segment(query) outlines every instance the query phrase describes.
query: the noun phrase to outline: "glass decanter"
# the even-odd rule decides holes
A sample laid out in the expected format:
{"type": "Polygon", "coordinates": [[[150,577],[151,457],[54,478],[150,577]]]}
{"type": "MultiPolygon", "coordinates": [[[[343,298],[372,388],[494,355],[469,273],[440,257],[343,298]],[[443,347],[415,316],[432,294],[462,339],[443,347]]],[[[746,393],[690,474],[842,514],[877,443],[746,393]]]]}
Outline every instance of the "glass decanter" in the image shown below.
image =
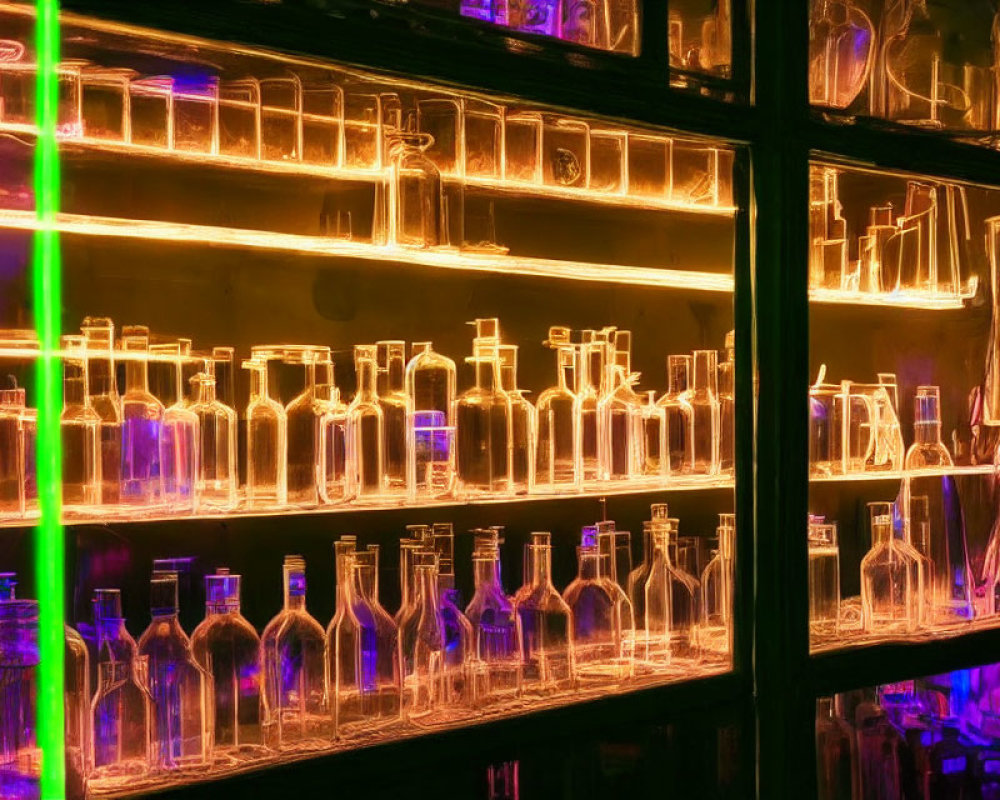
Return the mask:
{"type": "Polygon", "coordinates": [[[643,474],[644,442],[642,420],[642,402],[634,389],[640,376],[631,372],[631,331],[616,331],[614,337],[612,374],[609,391],[601,397],[598,408],[600,437],[599,444],[599,457],[603,478],[609,480],[627,480],[643,474]]]}
{"type": "Polygon", "coordinates": [[[902,547],[903,542],[894,536],[892,504],[879,502],[869,504],[872,547],[861,561],[861,595],[864,630],[874,633],[898,633],[915,631],[919,620],[919,563],[909,556],[902,547]]]}
{"type": "Polygon", "coordinates": [[[535,485],[539,490],[550,492],[575,488],[578,484],[577,442],[578,424],[576,395],[570,387],[574,387],[574,349],[570,341],[570,329],[563,327],[552,327],[544,344],[556,351],[557,384],[542,392],[537,402],[537,432],[535,450],[535,485]]]}
{"type": "Polygon", "coordinates": [[[121,399],[122,418],[121,469],[121,501],[128,504],[146,506],[158,504],[163,496],[163,483],[161,471],[161,460],[164,417],[164,405],[149,391],[147,366],[148,342],[148,329],[141,326],[125,326],[121,341],[122,353],[127,354],[126,369],[126,390],[121,399]]]}
{"type": "Polygon", "coordinates": [[[455,586],[454,563],[454,531],[451,523],[434,523],[432,532],[433,546],[438,558],[438,600],[443,629],[444,644],[443,663],[444,676],[443,687],[443,701],[449,705],[475,706],[481,688],[474,677],[483,672],[474,666],[475,643],[474,632],[471,624],[460,608],[460,595],[455,586]]]}
{"type": "Polygon", "coordinates": [[[287,419],[284,406],[270,397],[269,390],[268,361],[262,357],[243,361],[242,367],[250,372],[250,399],[247,409],[247,499],[252,508],[261,508],[284,505],[287,500],[287,419]]]}
{"type": "Polygon", "coordinates": [[[433,137],[428,134],[412,131],[393,131],[387,134],[391,172],[388,188],[387,239],[389,244],[422,247],[435,247],[447,244],[448,239],[444,221],[444,202],[440,171],[424,153],[433,143],[433,137]]]}
{"type": "Polygon", "coordinates": [[[608,666],[620,656],[620,644],[616,640],[615,601],[601,575],[599,550],[594,546],[579,546],[577,550],[578,574],[563,592],[563,599],[572,611],[574,660],[577,677],[584,679],[598,679],[607,677],[608,666]]]}
{"type": "Polygon", "coordinates": [[[906,470],[935,469],[952,466],[952,459],[941,438],[940,394],[938,386],[918,386],[914,404],[914,442],[906,452],[904,466],[906,470]]]}
{"type": "Polygon", "coordinates": [[[515,601],[518,643],[522,665],[520,689],[522,694],[544,694],[572,688],[575,681],[575,667],[573,637],[573,616],[570,607],[551,582],[551,534],[547,532],[532,533],[532,543],[527,546],[531,572],[526,575],[525,585],[515,601]]]}
{"type": "Polygon", "coordinates": [[[383,453],[386,489],[392,493],[401,493],[407,490],[407,468],[406,453],[407,431],[407,395],[404,388],[405,370],[405,341],[382,341],[376,343],[378,368],[377,381],[378,402],[382,410],[384,431],[384,449],[383,453]]]}
{"type": "Polygon", "coordinates": [[[485,666],[487,683],[486,692],[491,699],[499,699],[517,690],[519,666],[516,627],[513,607],[502,586],[498,544],[480,542],[473,553],[473,563],[475,586],[475,594],[465,610],[465,614],[472,626],[476,659],[485,666]]]}
{"type": "Polygon", "coordinates": [[[101,491],[100,504],[108,506],[119,503],[121,488],[121,475],[122,409],[115,378],[114,351],[114,326],[111,318],[85,317],[81,327],[84,338],[87,357],[88,398],[90,407],[100,416],[100,459],[101,491]]]}
{"type": "Polygon", "coordinates": [[[514,345],[502,345],[499,349],[499,363],[501,387],[507,395],[510,405],[511,489],[515,494],[526,494],[534,484],[534,446],[536,435],[536,409],[525,397],[525,390],[517,388],[517,361],[518,347],[514,345]]]}
{"type": "Polygon", "coordinates": [[[726,359],[718,365],[718,395],[720,411],[719,448],[720,472],[731,474],[735,468],[735,349],[735,331],[729,331],[725,338],[725,347],[726,359]]]}
{"type": "Polygon", "coordinates": [[[101,502],[100,415],[90,406],[88,395],[87,362],[83,351],[84,341],[83,336],[63,336],[62,345],[66,354],[63,360],[63,409],[60,419],[60,429],[62,444],[62,501],[64,506],[95,506],[101,502]]]}
{"type": "Polygon", "coordinates": [[[413,598],[399,622],[399,633],[403,687],[403,710],[409,715],[426,713],[436,708],[443,700],[444,630],[437,593],[437,555],[432,552],[420,552],[414,555],[413,572],[413,598]]]}
{"type": "Polygon", "coordinates": [[[573,366],[576,378],[574,415],[577,428],[576,441],[578,481],[587,482],[601,479],[601,448],[602,434],[600,412],[600,404],[604,394],[607,342],[596,338],[600,335],[594,331],[582,331],[584,341],[575,349],[575,362],[573,366]]]}
{"type": "Polygon", "coordinates": [[[729,653],[731,649],[733,602],[735,573],[734,567],[735,547],[735,519],[733,514],[720,514],[720,523],[717,528],[718,550],[702,572],[701,581],[701,634],[699,641],[702,647],[716,652],[729,653]]]}
{"type": "Polygon", "coordinates": [[[717,353],[713,350],[698,350],[693,353],[693,374],[692,385],[686,397],[692,409],[693,473],[715,475],[719,472],[720,414],[720,407],[717,390],[717,353]]]}
{"type": "Polygon", "coordinates": [[[320,501],[325,504],[335,504],[350,499],[350,489],[348,477],[347,446],[347,430],[348,412],[347,405],[342,402],[340,391],[333,383],[333,362],[317,365],[317,385],[316,390],[317,402],[323,410],[320,422],[319,463],[319,491],[320,501]]]}
{"type": "Polygon", "coordinates": [[[307,610],[305,563],[301,556],[285,556],[283,569],[284,607],[266,626],[261,637],[261,650],[263,666],[264,706],[263,732],[265,742],[280,749],[310,749],[329,736],[325,691],[325,636],[323,628],[307,610]]]}
{"type": "Polygon", "coordinates": [[[200,373],[191,378],[193,397],[189,409],[198,420],[198,456],[199,468],[197,484],[198,506],[225,511],[233,509],[237,503],[238,474],[237,469],[237,413],[217,399],[215,378],[212,374],[200,373]]]}
{"type": "Polygon", "coordinates": [[[404,383],[409,415],[407,450],[408,485],[414,497],[445,497],[452,491],[455,477],[455,426],[456,366],[452,360],[434,351],[430,342],[412,344],[413,354],[405,369],[404,383]]]}
{"type": "Polygon", "coordinates": [[[151,764],[154,769],[172,769],[198,766],[206,763],[211,741],[210,716],[206,710],[208,677],[193,657],[190,640],[181,628],[178,618],[178,594],[177,575],[173,573],[154,573],[151,582],[151,622],[138,641],[138,654],[147,660],[147,683],[153,706],[153,747],[151,764]]]}
{"type": "Polygon", "coordinates": [[[26,481],[25,443],[23,425],[25,406],[25,389],[16,388],[0,389],[0,460],[0,516],[23,517],[26,509],[25,485],[26,481]]]}
{"type": "Polygon", "coordinates": [[[458,398],[456,405],[457,439],[457,475],[461,491],[467,494],[504,494],[510,490],[510,428],[511,406],[510,399],[501,388],[498,359],[498,339],[494,337],[478,338],[474,345],[474,356],[465,360],[475,366],[476,384],[458,398]]]}
{"type": "Polygon", "coordinates": [[[316,390],[316,377],[317,361],[329,356],[327,348],[306,346],[283,348],[282,363],[301,367],[304,379],[302,391],[286,404],[285,410],[287,425],[287,502],[305,507],[316,506],[319,500],[318,477],[320,426],[323,411],[318,402],[316,390]]]}
{"type": "Polygon", "coordinates": [[[839,631],[840,600],[839,550],[836,524],[824,522],[822,518],[811,517],[808,529],[809,620],[812,637],[826,638],[834,635],[839,631]]]}
{"type": "MultiPolygon", "coordinates": [[[[190,340],[181,340],[174,343],[148,346],[150,356],[157,360],[152,362],[163,379],[163,385],[159,388],[165,408],[160,436],[160,468],[164,499],[171,510],[181,512],[193,511],[197,503],[197,480],[200,468],[198,442],[199,435],[197,417],[189,410],[184,390],[183,363],[190,355],[190,340]]],[[[127,327],[123,329],[123,337],[131,330],[127,327]]]]}
{"type": "Polygon", "coordinates": [[[657,402],[664,409],[666,417],[668,468],[670,476],[678,476],[690,474],[694,468],[694,459],[693,410],[689,402],[689,381],[691,365],[691,357],[686,355],[670,355],[668,359],[668,390],[657,402]]]}
{"type": "Polygon", "coordinates": [[[214,575],[205,576],[206,604],[206,617],[192,633],[191,646],[195,660],[208,676],[206,701],[213,732],[212,744],[215,757],[223,754],[241,759],[259,756],[262,742],[261,653],[260,636],[240,612],[240,575],[231,574],[228,569],[219,568],[214,575]]]}
{"type": "Polygon", "coordinates": [[[385,483],[384,416],[377,393],[377,347],[373,345],[356,345],[354,349],[357,384],[357,391],[348,409],[348,463],[351,471],[349,477],[352,497],[371,498],[382,495],[385,483]]]}

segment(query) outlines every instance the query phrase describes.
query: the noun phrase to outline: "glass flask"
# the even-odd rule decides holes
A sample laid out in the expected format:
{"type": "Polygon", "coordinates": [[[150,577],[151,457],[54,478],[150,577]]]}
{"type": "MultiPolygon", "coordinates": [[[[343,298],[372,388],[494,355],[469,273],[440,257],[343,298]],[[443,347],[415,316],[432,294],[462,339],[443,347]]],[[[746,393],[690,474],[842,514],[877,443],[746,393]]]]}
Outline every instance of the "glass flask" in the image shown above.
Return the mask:
{"type": "Polygon", "coordinates": [[[118,505],[121,489],[121,473],[122,409],[115,378],[114,351],[114,326],[111,318],[85,317],[81,326],[87,354],[88,388],[89,405],[100,417],[101,504],[107,506],[118,505]]]}
{"type": "Polygon", "coordinates": [[[206,604],[206,617],[192,633],[191,646],[195,659],[208,677],[206,700],[212,735],[213,756],[217,759],[223,755],[243,759],[259,755],[262,742],[261,645],[259,635],[240,612],[240,592],[241,576],[232,574],[228,569],[219,568],[214,575],[205,576],[206,604]]]}
{"type": "Polygon", "coordinates": [[[720,471],[731,475],[735,468],[735,349],[735,331],[729,331],[725,338],[726,359],[718,364],[718,394],[720,411],[719,448],[720,471]]]}
{"type": "Polygon", "coordinates": [[[444,674],[443,689],[443,699],[446,704],[472,706],[476,704],[481,688],[476,678],[485,672],[474,663],[475,645],[474,632],[471,624],[460,608],[460,595],[455,586],[454,563],[454,533],[451,523],[434,523],[433,528],[433,547],[438,556],[438,600],[443,629],[444,644],[443,665],[444,674]]]}
{"type": "Polygon", "coordinates": [[[153,710],[151,698],[146,688],[148,677],[148,658],[136,657],[133,661],[105,660],[98,663],[98,689],[93,701],[93,751],[89,781],[105,786],[119,784],[124,788],[133,780],[149,770],[154,757],[153,740],[153,710]]]}
{"type": "Polygon", "coordinates": [[[412,495],[419,497],[434,497],[447,496],[453,490],[455,467],[455,423],[456,367],[452,360],[434,351],[429,341],[412,344],[412,356],[405,369],[404,382],[410,420],[407,429],[407,456],[408,482],[412,495]]]}
{"type": "Polygon", "coordinates": [[[835,704],[839,698],[823,697],[817,699],[816,736],[818,800],[852,800],[861,796],[860,792],[857,751],[857,741],[853,727],[841,717],[835,704]]]}
{"type": "Polygon", "coordinates": [[[440,172],[425,153],[434,141],[430,135],[413,131],[396,130],[386,132],[391,170],[387,191],[388,203],[385,235],[388,244],[422,247],[435,247],[447,244],[448,240],[445,222],[443,192],[440,172]]]}
{"type": "Polygon", "coordinates": [[[694,468],[694,459],[693,410],[689,402],[689,381],[691,366],[691,355],[670,355],[667,362],[668,382],[667,392],[659,399],[658,404],[664,408],[666,419],[667,457],[669,474],[673,477],[690,474],[694,468]]]}
{"type": "Polygon", "coordinates": [[[714,652],[730,653],[731,647],[732,624],[735,572],[735,520],[732,514],[720,514],[720,523],[717,529],[718,549],[703,571],[701,577],[701,627],[699,645],[714,652]]]}
{"type": "Polygon", "coordinates": [[[405,341],[382,341],[376,343],[378,368],[377,381],[378,400],[383,416],[384,446],[383,453],[386,489],[393,494],[407,491],[407,466],[406,455],[407,433],[407,395],[404,388],[405,368],[405,341]]]}
{"type": "Polygon", "coordinates": [[[487,683],[485,691],[490,700],[500,699],[516,691],[518,685],[519,663],[517,636],[514,609],[502,586],[498,545],[478,541],[473,554],[475,593],[464,612],[472,626],[476,659],[485,666],[487,683]]]}
{"type": "Polygon", "coordinates": [[[861,592],[863,623],[866,631],[876,633],[890,633],[911,632],[916,629],[919,620],[918,565],[901,546],[902,542],[894,537],[892,505],[887,503],[869,503],[872,546],[861,562],[861,592]]]}
{"type": "Polygon", "coordinates": [[[669,461],[666,455],[667,447],[666,415],[664,409],[656,403],[656,392],[651,390],[646,393],[646,401],[641,408],[641,416],[643,433],[642,440],[642,476],[647,477],[667,476],[668,472],[669,461]]]}
{"type": "Polygon", "coordinates": [[[63,360],[63,409],[60,419],[60,428],[62,444],[62,501],[64,506],[94,506],[100,503],[101,486],[100,459],[100,417],[90,405],[88,397],[87,361],[84,355],[84,340],[82,336],[64,336],[61,343],[65,352],[63,360]]]}
{"type": "Polygon", "coordinates": [[[443,700],[444,627],[437,594],[437,555],[432,552],[421,552],[414,555],[412,597],[399,622],[404,711],[409,715],[419,715],[434,710],[443,700]]]}
{"type": "Polygon", "coordinates": [[[357,380],[357,391],[348,409],[348,463],[350,471],[349,480],[351,495],[361,498],[373,498],[382,494],[385,482],[384,427],[384,417],[376,389],[377,373],[377,347],[373,345],[356,345],[354,351],[357,380]]]}
{"type": "Polygon", "coordinates": [[[610,350],[613,358],[610,369],[610,384],[602,396],[598,406],[599,447],[602,478],[613,480],[627,480],[643,474],[644,452],[644,442],[642,422],[642,403],[634,388],[640,376],[631,372],[631,332],[618,330],[614,334],[614,343],[610,350]]]}
{"type": "Polygon", "coordinates": [[[0,788],[15,798],[38,798],[41,752],[36,743],[36,721],[37,669],[39,665],[39,647],[38,606],[35,601],[16,599],[14,594],[15,576],[11,573],[0,574],[0,712],[0,788]]]}
{"type": "Polygon", "coordinates": [[[620,642],[616,636],[616,618],[615,600],[602,577],[600,567],[601,556],[596,546],[579,546],[577,550],[578,574],[563,592],[563,599],[572,611],[572,632],[575,669],[579,679],[607,679],[611,665],[620,658],[620,642]]]}
{"type": "Polygon", "coordinates": [[[250,400],[246,411],[247,427],[247,498],[251,507],[258,508],[276,505],[284,505],[287,501],[287,419],[284,407],[270,396],[268,382],[268,362],[261,357],[243,361],[242,367],[250,372],[250,400]]]}
{"type": "Polygon", "coordinates": [[[121,342],[122,352],[126,354],[126,390],[121,399],[122,418],[121,469],[121,501],[126,504],[147,506],[159,503],[163,496],[163,483],[161,471],[161,441],[163,437],[164,405],[149,391],[147,366],[148,342],[148,329],[141,326],[125,326],[121,342]]]}
{"type": "Polygon", "coordinates": [[[501,389],[498,359],[498,339],[494,337],[477,338],[473,356],[465,360],[475,366],[476,385],[462,393],[456,404],[457,442],[457,475],[460,487],[466,494],[505,493],[510,490],[510,428],[511,404],[508,395],[501,389]]]}
{"type": "Polygon", "coordinates": [[[65,624],[64,675],[65,753],[67,795],[71,797],[83,796],[84,781],[91,754],[91,701],[89,659],[86,645],[80,633],[65,624]]]}
{"type": "Polygon", "coordinates": [[[319,503],[318,475],[320,428],[323,411],[316,394],[316,379],[317,361],[322,360],[324,355],[330,360],[327,348],[305,347],[283,347],[281,363],[303,368],[304,383],[302,391],[286,404],[285,409],[287,429],[287,503],[311,508],[319,503]]]}
{"type": "Polygon", "coordinates": [[[904,466],[906,470],[932,469],[952,466],[952,459],[941,439],[940,395],[938,386],[918,386],[914,404],[914,441],[906,453],[904,466]]]}
{"type": "Polygon", "coordinates": [[[839,565],[839,551],[836,523],[826,523],[820,518],[810,518],[808,534],[809,613],[810,629],[813,638],[833,636],[838,632],[839,626],[840,586],[839,565]]]}
{"type": "Polygon", "coordinates": [[[325,680],[325,635],[323,629],[306,608],[306,585],[305,562],[301,556],[285,556],[283,568],[284,608],[266,626],[261,637],[261,650],[263,667],[264,705],[263,734],[266,744],[281,749],[311,749],[328,736],[329,718],[326,713],[325,680]]]}
{"type": "Polygon", "coordinates": [[[501,388],[507,395],[510,405],[511,489],[515,494],[526,494],[534,484],[534,471],[535,461],[533,448],[535,443],[536,413],[535,407],[524,397],[525,390],[517,388],[517,359],[518,347],[514,345],[503,345],[499,349],[501,388]]]}
{"type": "Polygon", "coordinates": [[[347,456],[347,428],[348,412],[347,405],[342,402],[340,391],[333,383],[333,362],[317,365],[317,385],[316,390],[317,402],[322,410],[319,428],[319,495],[321,503],[332,504],[342,502],[350,498],[347,456]]]}
{"type": "Polygon", "coordinates": [[[686,397],[692,410],[693,466],[693,473],[715,475],[719,470],[719,451],[720,407],[717,390],[717,353],[713,350],[698,350],[693,353],[692,386],[686,397]]]}
{"type": "Polygon", "coordinates": [[[574,387],[574,349],[570,341],[570,330],[564,327],[552,327],[544,344],[556,351],[557,384],[540,393],[537,404],[537,432],[535,450],[535,485],[539,490],[549,492],[575,488],[579,479],[577,456],[578,420],[574,387]]]}
{"type": "MultiPolygon", "coordinates": [[[[182,340],[171,344],[149,346],[148,351],[156,360],[151,363],[159,367],[165,380],[161,396],[165,407],[160,435],[160,455],[159,459],[163,497],[169,508],[181,512],[192,511],[197,503],[197,481],[199,473],[198,422],[196,415],[189,409],[185,398],[183,374],[183,360],[190,355],[190,340],[182,340]]],[[[123,331],[123,338],[131,330],[127,326],[123,331]]]]}
{"type": "Polygon", "coordinates": [[[572,688],[575,680],[575,667],[573,637],[573,617],[570,607],[553,585],[551,575],[551,534],[547,532],[532,533],[532,544],[527,545],[528,559],[531,569],[515,602],[518,644],[521,658],[520,691],[523,695],[547,694],[572,688]]]}
{"type": "Polygon", "coordinates": [[[190,640],[181,628],[178,618],[178,592],[177,575],[173,573],[154,573],[151,582],[151,622],[138,641],[138,654],[148,660],[147,681],[153,709],[153,747],[151,764],[154,769],[174,769],[200,766],[206,762],[211,742],[210,714],[206,711],[208,677],[193,657],[190,640]]]}
{"type": "Polygon", "coordinates": [[[25,390],[21,388],[0,389],[0,452],[0,515],[14,517],[23,517],[26,509],[25,487],[26,481],[25,443],[23,429],[23,422],[25,403],[25,390]]]}
{"type": "Polygon", "coordinates": [[[238,474],[236,461],[237,455],[237,419],[235,411],[222,403],[216,396],[216,380],[212,374],[199,373],[190,379],[194,390],[192,402],[188,409],[198,418],[198,433],[199,469],[197,485],[199,506],[224,511],[233,509],[237,503],[238,474]]]}
{"type": "Polygon", "coordinates": [[[838,109],[848,108],[867,84],[875,54],[875,31],[872,21],[862,9],[848,0],[814,0],[810,13],[809,80],[810,103],[838,109]]]}
{"type": "Polygon", "coordinates": [[[602,440],[600,407],[602,399],[606,393],[606,378],[608,342],[599,338],[604,332],[583,331],[584,341],[576,348],[574,369],[576,378],[574,415],[577,428],[576,439],[577,460],[576,465],[579,482],[589,482],[601,479],[601,456],[602,440]]]}

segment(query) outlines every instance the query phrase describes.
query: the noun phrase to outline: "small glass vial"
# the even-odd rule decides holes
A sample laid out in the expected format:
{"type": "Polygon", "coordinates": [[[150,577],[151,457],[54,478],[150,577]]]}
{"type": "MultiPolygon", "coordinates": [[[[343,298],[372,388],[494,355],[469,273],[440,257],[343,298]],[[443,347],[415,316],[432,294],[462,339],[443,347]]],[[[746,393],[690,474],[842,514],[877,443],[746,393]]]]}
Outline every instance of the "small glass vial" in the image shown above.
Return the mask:
{"type": "Polygon", "coordinates": [[[668,470],[671,477],[678,477],[691,474],[694,468],[694,459],[693,410],[689,402],[689,382],[691,366],[691,357],[686,355],[670,355],[667,362],[668,382],[668,390],[657,402],[665,410],[666,419],[668,470]]]}
{"type": "Polygon", "coordinates": [[[238,476],[236,463],[237,445],[237,420],[235,411],[217,399],[215,378],[212,374],[200,373],[192,377],[191,382],[194,388],[193,399],[189,409],[198,418],[198,438],[199,466],[197,493],[200,507],[225,511],[233,509],[237,503],[237,492],[238,476]]]}
{"type": "Polygon", "coordinates": [[[268,377],[268,361],[255,358],[243,362],[242,366],[250,372],[250,400],[246,411],[247,427],[247,499],[251,508],[257,509],[284,505],[287,501],[287,418],[284,407],[269,396],[268,377]]]}
{"type": "Polygon", "coordinates": [[[641,414],[643,434],[643,446],[642,475],[647,478],[658,477],[666,477],[669,473],[669,459],[667,455],[667,439],[666,416],[664,408],[656,404],[655,391],[649,390],[647,394],[647,401],[641,408],[641,414]]]}
{"type": "Polygon", "coordinates": [[[163,497],[163,483],[161,469],[161,440],[163,436],[164,406],[149,390],[147,364],[149,329],[141,326],[128,326],[123,329],[122,350],[126,357],[126,391],[122,397],[121,498],[123,503],[138,506],[147,506],[159,504],[163,497]]]}
{"type": "Polygon", "coordinates": [[[354,349],[357,380],[357,392],[348,409],[348,421],[347,428],[349,479],[352,496],[361,499],[373,499],[382,495],[385,487],[384,418],[377,391],[377,345],[356,345],[354,349]]]}

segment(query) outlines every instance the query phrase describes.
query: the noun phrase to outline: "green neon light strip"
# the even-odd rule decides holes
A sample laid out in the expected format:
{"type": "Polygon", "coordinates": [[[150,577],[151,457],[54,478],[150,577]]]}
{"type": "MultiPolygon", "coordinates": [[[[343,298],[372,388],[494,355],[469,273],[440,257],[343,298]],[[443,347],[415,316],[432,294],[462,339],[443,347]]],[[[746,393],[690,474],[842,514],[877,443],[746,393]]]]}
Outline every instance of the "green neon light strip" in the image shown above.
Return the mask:
{"type": "Polygon", "coordinates": [[[64,675],[64,542],[61,521],[61,446],[59,420],[62,408],[61,365],[56,354],[60,341],[61,285],[60,241],[52,226],[59,208],[60,174],[56,134],[58,100],[57,67],[59,56],[58,0],[37,0],[36,41],[37,68],[36,93],[36,121],[38,132],[34,165],[34,189],[40,229],[34,233],[32,273],[33,311],[41,352],[36,366],[37,420],[37,480],[41,519],[36,529],[35,570],[40,619],[39,626],[40,663],[37,696],[37,737],[42,753],[41,800],[65,800],[64,675]]]}

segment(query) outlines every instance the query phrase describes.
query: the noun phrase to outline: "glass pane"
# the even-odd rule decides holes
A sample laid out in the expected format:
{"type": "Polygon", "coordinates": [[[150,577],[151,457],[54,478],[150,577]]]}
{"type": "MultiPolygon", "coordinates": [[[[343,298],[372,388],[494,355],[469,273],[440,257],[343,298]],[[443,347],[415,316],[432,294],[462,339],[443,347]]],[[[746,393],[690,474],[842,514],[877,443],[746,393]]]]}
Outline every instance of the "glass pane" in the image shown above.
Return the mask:
{"type": "Polygon", "coordinates": [[[810,481],[809,563],[812,646],[826,649],[879,640],[913,640],[996,623],[996,508],[992,498],[996,444],[997,231],[1000,192],[916,175],[879,173],[817,163],[812,166],[810,285],[811,306],[810,481]]]}

